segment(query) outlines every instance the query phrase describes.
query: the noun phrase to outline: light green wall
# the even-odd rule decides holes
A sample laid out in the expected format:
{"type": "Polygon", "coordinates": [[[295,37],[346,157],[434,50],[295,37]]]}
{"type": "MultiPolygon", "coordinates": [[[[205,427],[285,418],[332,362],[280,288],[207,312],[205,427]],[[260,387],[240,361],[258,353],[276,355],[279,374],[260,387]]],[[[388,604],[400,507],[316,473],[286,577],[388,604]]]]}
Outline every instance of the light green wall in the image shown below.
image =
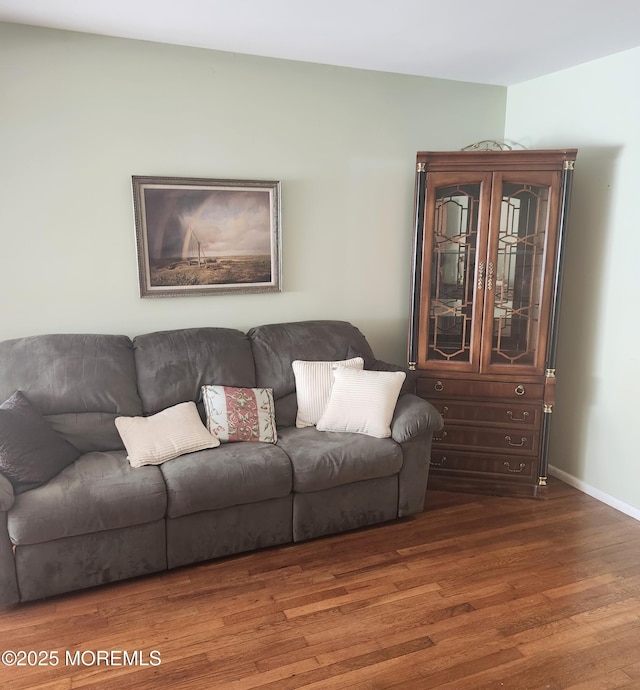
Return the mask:
{"type": "Polygon", "coordinates": [[[634,508],[640,510],[640,454],[635,433],[638,429],[638,388],[640,381],[640,306],[640,202],[640,49],[634,49],[508,88],[506,136],[534,148],[578,147],[567,249],[559,347],[557,404],[553,417],[550,463],[570,476],[634,508]]]}
{"type": "Polygon", "coordinates": [[[561,470],[633,507],[640,508],[640,465],[633,433],[636,426],[636,389],[639,376],[638,336],[640,207],[636,200],[640,186],[640,48],[508,88],[386,74],[34,28],[0,23],[0,339],[47,332],[103,332],[135,334],[152,330],[207,325],[247,328],[262,323],[312,318],[345,318],[362,327],[380,357],[403,362],[406,345],[415,151],[457,149],[479,139],[507,137],[531,148],[578,147],[562,312],[557,406],[554,415],[551,463],[561,470]],[[282,180],[283,292],[275,294],[139,299],[130,185],[131,174],[282,180]]]}
{"type": "Polygon", "coordinates": [[[46,332],[111,332],[133,335],[153,330],[207,325],[246,328],[263,323],[315,318],[338,318],[355,322],[369,338],[378,356],[400,362],[405,360],[408,313],[415,153],[424,149],[456,149],[480,139],[503,135],[506,88],[347,69],[0,23],[0,254],[2,258],[0,339],[46,332]],[[130,182],[132,174],[245,179],[276,179],[282,182],[283,292],[271,294],[139,299],[130,182]]]}

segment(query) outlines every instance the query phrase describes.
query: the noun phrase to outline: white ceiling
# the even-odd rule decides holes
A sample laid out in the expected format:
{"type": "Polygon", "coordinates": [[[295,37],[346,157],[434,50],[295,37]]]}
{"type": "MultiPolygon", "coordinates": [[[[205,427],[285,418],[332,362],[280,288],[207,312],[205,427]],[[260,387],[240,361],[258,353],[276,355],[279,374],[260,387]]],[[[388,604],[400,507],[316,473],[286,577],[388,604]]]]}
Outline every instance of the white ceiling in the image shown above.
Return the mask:
{"type": "Polygon", "coordinates": [[[0,0],[0,21],[18,23],[302,61],[432,77],[504,85],[514,84],[640,45],[640,0],[193,0],[0,0]]]}

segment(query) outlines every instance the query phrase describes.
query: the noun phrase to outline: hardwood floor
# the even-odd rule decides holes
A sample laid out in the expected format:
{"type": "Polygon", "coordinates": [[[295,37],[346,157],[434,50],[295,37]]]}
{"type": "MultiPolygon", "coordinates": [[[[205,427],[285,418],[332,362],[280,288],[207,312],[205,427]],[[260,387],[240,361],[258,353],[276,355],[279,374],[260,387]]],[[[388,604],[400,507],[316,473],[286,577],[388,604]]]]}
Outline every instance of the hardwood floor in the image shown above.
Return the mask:
{"type": "Polygon", "coordinates": [[[465,690],[511,689],[594,690],[640,687],[640,524],[633,519],[553,479],[547,502],[428,491],[426,511],[414,518],[338,536],[266,550],[0,611],[0,650],[58,651],[58,666],[0,667],[0,689],[40,688],[229,690],[306,688],[316,690],[430,689],[465,690]],[[112,653],[110,667],[95,656],[101,651],[112,653]],[[125,665],[124,650],[137,665],[125,665]]]}

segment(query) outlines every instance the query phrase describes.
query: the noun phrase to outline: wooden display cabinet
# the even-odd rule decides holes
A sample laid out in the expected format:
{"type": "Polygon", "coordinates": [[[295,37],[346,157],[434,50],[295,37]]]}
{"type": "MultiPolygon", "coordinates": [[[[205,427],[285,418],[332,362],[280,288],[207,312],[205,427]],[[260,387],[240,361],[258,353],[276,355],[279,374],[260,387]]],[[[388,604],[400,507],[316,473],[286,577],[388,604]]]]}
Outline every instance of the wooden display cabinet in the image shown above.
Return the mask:
{"type": "Polygon", "coordinates": [[[434,437],[429,488],[536,497],[546,496],[548,441],[554,398],[558,305],[562,274],[563,243],[576,150],[509,150],[497,151],[419,152],[417,157],[414,254],[412,272],[412,296],[409,341],[409,367],[419,371],[418,394],[433,403],[443,415],[445,428],[434,437]]]}

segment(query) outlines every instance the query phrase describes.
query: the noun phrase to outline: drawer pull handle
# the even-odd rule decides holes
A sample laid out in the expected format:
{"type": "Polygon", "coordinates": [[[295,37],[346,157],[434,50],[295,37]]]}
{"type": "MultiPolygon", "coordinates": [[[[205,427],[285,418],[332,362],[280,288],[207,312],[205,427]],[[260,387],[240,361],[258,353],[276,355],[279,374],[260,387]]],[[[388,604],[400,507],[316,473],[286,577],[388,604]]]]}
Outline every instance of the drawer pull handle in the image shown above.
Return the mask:
{"type": "Polygon", "coordinates": [[[433,440],[437,442],[437,441],[441,441],[447,436],[447,432],[443,430],[440,436],[433,436],[433,440]]]}
{"type": "Polygon", "coordinates": [[[438,380],[437,380],[434,385],[434,390],[438,392],[441,392],[444,388],[442,381],[438,380]]]}
{"type": "Polygon", "coordinates": [[[525,387],[521,384],[515,388],[515,394],[519,396],[523,396],[525,393],[525,387]]]}
{"type": "Polygon", "coordinates": [[[505,438],[509,446],[516,447],[520,447],[524,446],[527,441],[527,437],[521,437],[521,438],[520,442],[513,442],[510,436],[506,435],[505,438]]]}
{"type": "Polygon", "coordinates": [[[440,467],[444,464],[445,464],[447,460],[446,456],[442,456],[439,462],[435,462],[431,460],[429,461],[430,466],[435,467],[440,467]]]}
{"type": "Polygon", "coordinates": [[[444,417],[449,410],[448,406],[443,406],[441,414],[442,417],[444,417]]]}
{"type": "Polygon", "coordinates": [[[505,462],[502,464],[506,467],[508,472],[513,473],[521,473],[524,469],[526,467],[525,463],[520,463],[518,468],[516,469],[511,468],[511,467],[509,462],[505,462]]]}
{"type": "Polygon", "coordinates": [[[508,416],[511,421],[526,421],[529,416],[529,412],[525,411],[523,412],[522,417],[518,418],[513,416],[513,412],[509,410],[505,412],[507,416],[508,416]]]}

